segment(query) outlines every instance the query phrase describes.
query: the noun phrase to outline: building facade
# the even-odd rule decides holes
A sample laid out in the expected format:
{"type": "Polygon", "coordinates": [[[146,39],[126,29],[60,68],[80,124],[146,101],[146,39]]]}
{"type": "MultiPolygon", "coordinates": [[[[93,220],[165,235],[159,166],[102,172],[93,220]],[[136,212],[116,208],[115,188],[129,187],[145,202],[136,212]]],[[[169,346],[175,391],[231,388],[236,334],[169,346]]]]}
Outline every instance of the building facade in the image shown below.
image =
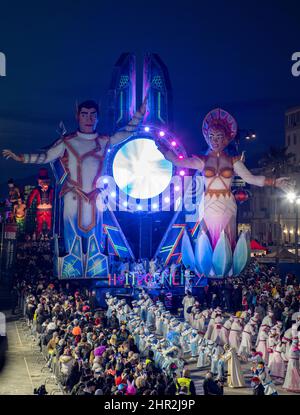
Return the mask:
{"type": "Polygon", "coordinates": [[[300,106],[289,109],[286,111],[285,118],[285,145],[288,149],[287,153],[288,152],[294,154],[294,158],[292,160],[295,165],[300,165],[300,106]]]}
{"type": "MultiPolygon", "coordinates": [[[[290,203],[287,199],[286,194],[280,190],[269,187],[260,188],[255,186],[250,186],[250,197],[248,201],[239,206],[238,221],[238,225],[239,229],[246,228],[250,229],[251,237],[257,240],[262,244],[271,248],[277,245],[294,248],[297,223],[297,214],[296,209],[298,209],[298,215],[300,218],[300,205],[290,203]]],[[[296,186],[296,192],[300,197],[300,106],[287,110],[285,114],[285,145],[287,148],[287,153],[292,153],[293,155],[285,169],[284,176],[289,176],[296,186]]],[[[252,169],[253,174],[271,174],[262,169],[252,169]]],[[[298,224],[298,235],[300,240],[300,227],[298,224]]]]}

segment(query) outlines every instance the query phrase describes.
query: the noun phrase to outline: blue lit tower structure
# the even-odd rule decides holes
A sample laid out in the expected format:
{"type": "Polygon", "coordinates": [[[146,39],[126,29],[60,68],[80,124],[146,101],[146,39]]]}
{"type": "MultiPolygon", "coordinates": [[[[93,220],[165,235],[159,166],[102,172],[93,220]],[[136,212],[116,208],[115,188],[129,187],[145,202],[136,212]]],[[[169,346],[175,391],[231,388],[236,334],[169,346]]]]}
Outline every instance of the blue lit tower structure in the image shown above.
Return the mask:
{"type": "MultiPolygon", "coordinates": [[[[166,66],[157,54],[147,53],[144,59],[143,68],[143,100],[147,95],[147,108],[144,123],[137,133],[133,134],[128,140],[112,150],[111,155],[108,161],[107,172],[115,178],[120,210],[115,214],[128,238],[134,247],[135,256],[141,258],[150,257],[154,254],[153,225],[157,227],[157,223],[161,221],[164,215],[164,221],[170,221],[170,213],[163,207],[163,192],[169,190],[170,181],[175,171],[170,163],[164,159],[161,153],[157,151],[153,138],[158,134],[164,134],[164,138],[170,141],[171,137],[169,132],[172,127],[173,118],[172,97],[172,89],[168,71],[166,66]],[[129,180],[123,179],[128,171],[130,176],[129,180]],[[143,181],[138,180],[139,173],[143,175],[143,181]],[[142,172],[137,171],[140,163],[142,172]],[[126,204],[126,212],[122,208],[126,204]]],[[[108,131],[114,131],[125,126],[135,110],[136,102],[136,58],[131,54],[127,53],[121,55],[114,68],[108,96],[108,131]]]]}

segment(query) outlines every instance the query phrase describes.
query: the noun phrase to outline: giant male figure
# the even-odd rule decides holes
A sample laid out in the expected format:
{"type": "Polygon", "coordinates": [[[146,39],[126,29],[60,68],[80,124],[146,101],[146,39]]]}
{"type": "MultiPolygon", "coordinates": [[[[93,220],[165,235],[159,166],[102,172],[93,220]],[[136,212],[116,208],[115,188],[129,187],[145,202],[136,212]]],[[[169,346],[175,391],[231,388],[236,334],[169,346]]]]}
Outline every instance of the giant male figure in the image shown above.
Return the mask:
{"type": "Polygon", "coordinates": [[[125,140],[135,132],[145,113],[146,107],[145,101],[125,128],[111,136],[102,136],[97,133],[96,128],[98,123],[99,113],[98,105],[93,101],[85,101],[78,106],[76,117],[78,122],[78,130],[71,134],[63,136],[45,151],[32,154],[16,154],[10,150],[3,150],[3,157],[12,158],[18,162],[38,164],[46,164],[59,159],[64,170],[64,180],[59,196],[63,202],[64,243],[66,252],[70,253],[74,244],[74,236],[80,237],[80,249],[85,254],[92,237],[100,250],[102,227],[102,213],[96,208],[96,199],[100,191],[95,185],[102,173],[105,159],[109,147],[120,143],[125,140]]]}

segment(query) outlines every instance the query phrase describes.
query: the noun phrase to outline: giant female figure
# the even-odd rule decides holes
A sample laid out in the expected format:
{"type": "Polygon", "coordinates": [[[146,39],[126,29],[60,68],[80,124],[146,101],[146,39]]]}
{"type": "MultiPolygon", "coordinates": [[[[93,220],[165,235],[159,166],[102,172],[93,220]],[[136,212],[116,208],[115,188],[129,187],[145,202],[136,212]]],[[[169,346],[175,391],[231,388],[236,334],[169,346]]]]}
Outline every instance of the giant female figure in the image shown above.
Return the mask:
{"type": "MultiPolygon", "coordinates": [[[[236,246],[236,218],[237,208],[234,196],[231,191],[231,187],[234,176],[239,176],[247,183],[258,186],[273,186],[283,188],[288,187],[288,178],[280,178],[276,179],[253,175],[245,166],[241,155],[232,157],[226,152],[226,147],[235,137],[237,133],[237,124],[234,118],[227,112],[218,107],[207,114],[203,122],[202,131],[209,148],[206,155],[193,156],[185,159],[179,159],[160,142],[157,147],[163,152],[166,159],[179,167],[199,170],[203,176],[204,186],[204,193],[198,208],[200,226],[200,230],[195,249],[195,260],[198,271],[206,273],[212,272],[212,265],[214,265],[214,273],[222,276],[230,271],[232,264],[232,254],[236,246]]],[[[240,265],[235,269],[243,267],[239,258],[240,265]]],[[[246,239],[243,244],[246,251],[246,239]]]]}

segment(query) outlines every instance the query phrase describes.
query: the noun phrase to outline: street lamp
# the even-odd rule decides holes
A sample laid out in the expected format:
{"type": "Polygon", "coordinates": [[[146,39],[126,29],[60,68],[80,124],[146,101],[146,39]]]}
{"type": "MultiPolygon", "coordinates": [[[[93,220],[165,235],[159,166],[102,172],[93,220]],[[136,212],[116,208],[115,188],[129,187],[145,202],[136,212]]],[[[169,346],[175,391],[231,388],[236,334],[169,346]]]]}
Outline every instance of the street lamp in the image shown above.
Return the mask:
{"type": "Polygon", "coordinates": [[[250,142],[254,141],[257,137],[256,132],[250,129],[238,129],[238,131],[235,140],[235,144],[237,152],[241,141],[244,140],[248,142],[250,142]]]}
{"type": "MultiPolygon", "coordinates": [[[[295,254],[296,254],[295,258],[295,262],[298,263],[298,250],[299,232],[298,228],[299,216],[298,207],[300,204],[300,196],[298,195],[294,192],[289,192],[287,195],[287,199],[290,203],[294,205],[295,219],[295,254]]],[[[293,232],[290,231],[291,235],[293,232]]]]}

